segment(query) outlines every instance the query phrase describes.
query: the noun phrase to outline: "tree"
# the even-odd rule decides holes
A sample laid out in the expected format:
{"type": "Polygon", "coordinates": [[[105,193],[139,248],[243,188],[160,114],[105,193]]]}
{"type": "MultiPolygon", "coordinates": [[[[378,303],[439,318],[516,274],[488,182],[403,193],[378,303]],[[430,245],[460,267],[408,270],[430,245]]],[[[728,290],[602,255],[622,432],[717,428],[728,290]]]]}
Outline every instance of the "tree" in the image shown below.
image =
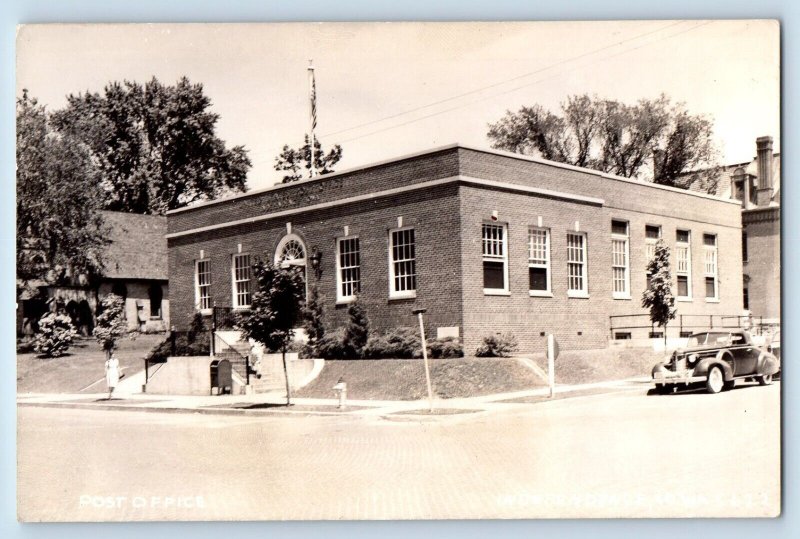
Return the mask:
{"type": "Polygon", "coordinates": [[[716,189],[719,173],[719,153],[713,141],[713,122],[705,116],[689,114],[684,103],[673,104],[667,96],[662,95],[656,99],[643,99],[631,105],[614,100],[579,95],[569,96],[560,108],[560,114],[549,111],[540,105],[521,108],[516,114],[508,111],[504,117],[489,126],[488,137],[495,148],[589,168],[625,177],[635,177],[674,187],[702,189],[712,193],[716,189]]]}
{"type": "Polygon", "coordinates": [[[667,324],[676,317],[675,299],[672,293],[672,284],[670,260],[670,252],[665,242],[661,239],[656,243],[654,257],[648,262],[647,272],[650,277],[649,285],[642,295],[642,307],[649,309],[650,321],[663,329],[665,346],[667,341],[667,324]]]}
{"type": "Polygon", "coordinates": [[[251,164],[243,145],[228,149],[216,133],[217,114],[210,112],[211,100],[205,95],[201,84],[193,84],[184,76],[173,86],[163,84],[154,77],[144,85],[134,82],[110,82],[101,93],[69,94],[67,107],[53,114],[54,123],[58,130],[84,142],[90,149],[100,169],[102,180],[100,192],[105,209],[144,214],[160,214],[198,200],[213,199],[228,193],[245,191],[245,179],[251,164]]]}
{"type": "Polygon", "coordinates": [[[296,325],[302,318],[305,289],[304,279],[296,267],[280,268],[267,261],[257,259],[252,267],[256,282],[249,312],[240,314],[237,324],[245,339],[252,339],[261,344],[270,352],[281,352],[286,385],[287,405],[291,404],[290,386],[286,358],[287,348],[294,338],[296,325]]]}
{"type": "MultiPolygon", "coordinates": [[[[303,146],[298,149],[289,148],[288,144],[284,146],[274,165],[275,170],[289,172],[282,178],[282,183],[288,183],[302,179],[304,175],[303,171],[307,170],[308,177],[311,177],[311,148],[308,135],[305,135],[303,146]]],[[[342,158],[342,147],[336,143],[326,155],[319,141],[315,137],[314,142],[314,154],[315,172],[319,175],[328,174],[334,172],[333,166],[342,158]]]]}
{"type": "Polygon", "coordinates": [[[100,204],[95,194],[99,173],[86,146],[70,135],[53,131],[48,112],[23,89],[23,96],[16,101],[16,150],[17,170],[16,243],[18,295],[34,280],[54,284],[82,275],[90,277],[102,269],[102,251],[107,242],[107,231],[99,214],[100,204]]]}
{"type": "Polygon", "coordinates": [[[369,337],[369,322],[365,310],[358,299],[348,306],[348,322],[345,328],[343,340],[343,347],[346,354],[350,357],[358,358],[362,356],[364,347],[369,337]]]}
{"type": "Polygon", "coordinates": [[[116,349],[118,342],[127,332],[124,310],[124,300],[121,296],[111,293],[104,297],[101,303],[101,312],[97,317],[95,328],[93,333],[96,339],[101,345],[106,354],[106,359],[110,358],[112,352],[116,349]]]}

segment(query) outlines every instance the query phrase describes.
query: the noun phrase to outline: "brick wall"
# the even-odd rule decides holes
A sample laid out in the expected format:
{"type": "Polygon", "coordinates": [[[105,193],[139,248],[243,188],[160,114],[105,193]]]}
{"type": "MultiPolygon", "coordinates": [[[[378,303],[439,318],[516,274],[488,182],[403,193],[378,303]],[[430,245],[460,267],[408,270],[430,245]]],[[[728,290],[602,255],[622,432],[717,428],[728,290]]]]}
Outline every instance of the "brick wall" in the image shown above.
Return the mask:
{"type": "MultiPolygon", "coordinates": [[[[169,239],[169,258],[172,322],[184,329],[195,310],[194,263],[203,248],[212,265],[212,299],[219,306],[232,305],[231,258],[241,244],[242,252],[272,257],[289,221],[310,252],[314,247],[323,253],[318,287],[326,300],[326,326],[332,328],[345,324],[347,305],[336,305],[335,241],[348,225],[350,234],[360,236],[362,299],[374,329],[416,325],[410,310],[417,307],[427,307],[428,333],[434,334],[437,327],[460,326],[468,353],[473,352],[484,335],[502,331],[515,332],[524,351],[543,350],[544,342],[541,332],[556,334],[563,349],[604,347],[610,335],[609,314],[644,314],[639,302],[645,286],[645,224],[660,225],[666,242],[674,248],[676,228],[692,230],[693,300],[677,305],[683,315],[740,314],[742,301],[741,221],[739,205],[578,171],[464,148],[451,148],[428,154],[289,186],[169,215],[169,231],[175,232],[259,216],[290,207],[314,204],[459,174],[482,179],[519,184],[604,199],[605,205],[560,200],[512,191],[452,184],[320,210],[304,211],[286,218],[239,225],[169,239]],[[403,216],[403,225],[416,227],[418,287],[416,299],[389,300],[388,230],[397,226],[397,216],[403,216]],[[492,210],[498,210],[500,222],[508,224],[510,296],[485,296],[482,289],[481,223],[490,218],[492,210]],[[538,216],[551,232],[552,298],[529,297],[528,290],[527,226],[537,224],[538,216]],[[630,233],[631,299],[613,299],[611,277],[611,219],[628,220],[630,233]],[[575,220],[588,239],[588,298],[566,298],[566,233],[575,228],[575,220]],[[710,303],[703,298],[703,233],[718,234],[720,302],[710,303]],[[314,194],[307,188],[334,182],[314,194]]],[[[309,280],[317,279],[309,267],[309,280]]]]}
{"type": "MultiPolygon", "coordinates": [[[[605,199],[604,206],[561,201],[535,196],[471,187],[461,187],[462,241],[464,248],[462,259],[465,350],[474,351],[484,336],[505,331],[514,332],[522,351],[543,351],[545,346],[544,333],[553,333],[564,350],[605,347],[611,333],[609,315],[647,314],[641,306],[641,296],[646,286],[645,225],[660,225],[664,239],[673,250],[673,277],[675,235],[678,228],[691,231],[693,298],[676,304],[687,325],[707,322],[696,315],[739,315],[742,309],[742,274],[739,206],[727,203],[596,176],[591,174],[507,158],[487,153],[461,149],[460,160],[463,175],[526,185],[605,199]],[[489,219],[493,210],[498,210],[498,223],[508,223],[510,296],[490,296],[483,293],[481,245],[481,224],[489,219]],[[532,297],[528,294],[527,226],[536,226],[541,215],[543,226],[551,231],[551,266],[552,298],[532,297]],[[587,236],[589,298],[567,298],[566,232],[575,230],[575,221],[587,236]],[[630,282],[630,299],[613,299],[611,273],[611,219],[629,222],[630,282]],[[704,255],[702,239],[705,232],[718,235],[719,302],[707,302],[704,296],[704,255]]],[[[649,325],[648,317],[640,316],[617,324],[649,325]]],[[[650,329],[631,330],[633,338],[646,337],[650,329]]],[[[678,335],[679,318],[668,333],[678,335]]]]}
{"type": "Polygon", "coordinates": [[[781,314],[780,296],[781,292],[780,274],[781,270],[780,255],[780,209],[775,207],[767,209],[749,210],[743,212],[743,227],[747,235],[748,251],[748,259],[744,265],[744,274],[748,275],[749,306],[754,317],[762,317],[772,319],[779,319],[781,314]]]}
{"type": "Polygon", "coordinates": [[[458,149],[452,148],[433,153],[405,159],[374,167],[336,174],[320,176],[316,178],[292,183],[254,192],[227,200],[169,213],[168,226],[169,234],[212,224],[251,217],[257,217],[266,213],[297,208],[377,191],[458,175],[458,149]]]}
{"type": "MultiPolygon", "coordinates": [[[[418,306],[427,307],[426,330],[435,334],[435,328],[442,326],[461,326],[459,225],[457,186],[449,185],[406,194],[392,199],[377,200],[291,216],[292,232],[302,238],[309,253],[316,247],[322,254],[319,290],[325,299],[325,327],[331,329],[345,324],[347,304],[336,305],[335,240],[344,235],[344,226],[348,226],[350,235],[359,236],[361,255],[362,301],[373,328],[380,331],[393,327],[408,326],[415,327],[416,321],[410,311],[418,306]],[[415,226],[417,257],[417,297],[413,299],[389,300],[388,231],[396,226],[401,215],[405,226],[415,226]]],[[[170,239],[170,272],[172,283],[172,318],[175,325],[184,329],[195,311],[194,264],[202,248],[211,261],[212,277],[211,291],[214,302],[220,306],[230,306],[232,302],[231,258],[241,243],[243,252],[272,258],[279,243],[286,233],[286,221],[245,225],[217,230],[199,235],[170,239]]],[[[309,282],[316,281],[316,276],[309,266],[308,271],[309,282]]],[[[225,220],[237,218],[235,210],[225,220]]]]}

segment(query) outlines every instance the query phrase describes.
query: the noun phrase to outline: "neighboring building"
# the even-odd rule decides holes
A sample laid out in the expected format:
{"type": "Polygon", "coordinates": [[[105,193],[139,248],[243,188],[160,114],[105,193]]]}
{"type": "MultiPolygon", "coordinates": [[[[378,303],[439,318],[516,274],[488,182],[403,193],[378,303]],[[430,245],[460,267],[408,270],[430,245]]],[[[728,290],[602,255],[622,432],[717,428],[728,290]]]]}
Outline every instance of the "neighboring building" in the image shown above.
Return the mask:
{"type": "Polygon", "coordinates": [[[742,201],[742,245],[744,278],[743,307],[750,311],[756,321],[774,324],[780,324],[781,308],[781,288],[780,207],[781,163],[780,154],[773,153],[773,137],[766,136],[756,139],[757,156],[749,162],[726,166],[724,180],[719,183],[717,194],[742,201]]]}
{"type": "Polygon", "coordinates": [[[109,228],[109,243],[103,254],[104,268],[101,275],[92,282],[84,278],[67,279],[58,285],[39,283],[37,287],[41,292],[39,297],[26,296],[22,299],[17,318],[17,334],[32,332],[32,326],[43,312],[62,309],[71,316],[76,327],[85,335],[91,334],[95,323],[99,303],[106,294],[113,292],[125,298],[125,314],[129,331],[158,332],[169,329],[169,305],[167,272],[166,217],[160,216],[103,211],[104,222],[109,228]]]}
{"type": "MultiPolygon", "coordinates": [[[[184,330],[194,312],[210,313],[214,305],[247,309],[252,291],[250,266],[257,255],[300,267],[325,298],[325,322],[328,329],[345,325],[347,305],[359,294],[374,330],[415,325],[412,309],[426,307],[425,321],[432,336],[459,335],[470,354],[486,335],[513,331],[523,351],[543,351],[547,333],[555,334],[563,349],[605,348],[613,331],[609,315],[640,315],[638,327],[620,333],[617,338],[647,338],[650,329],[640,298],[647,284],[646,265],[657,238],[663,237],[673,250],[679,313],[703,317],[741,314],[742,292],[741,216],[739,202],[619,177],[586,169],[503,152],[452,145],[383,162],[170,211],[167,215],[170,286],[173,324],[184,330]]],[[[678,337],[678,323],[669,328],[678,337]]]]}

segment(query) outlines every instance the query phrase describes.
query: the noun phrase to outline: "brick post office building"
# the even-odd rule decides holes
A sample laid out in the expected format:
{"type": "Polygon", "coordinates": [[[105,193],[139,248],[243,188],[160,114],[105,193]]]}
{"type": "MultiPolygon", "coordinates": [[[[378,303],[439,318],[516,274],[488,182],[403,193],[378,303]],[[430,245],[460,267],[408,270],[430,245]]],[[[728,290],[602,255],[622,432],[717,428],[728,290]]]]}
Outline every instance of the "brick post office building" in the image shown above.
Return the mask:
{"type": "MultiPolygon", "coordinates": [[[[358,295],[375,330],[414,326],[413,308],[425,307],[427,330],[432,335],[459,335],[469,355],[487,335],[512,331],[524,351],[541,351],[548,333],[554,333],[564,349],[605,347],[612,336],[611,315],[644,314],[640,298],[647,284],[646,263],[657,238],[663,238],[671,248],[679,314],[706,315],[741,314],[742,299],[741,203],[504,152],[453,145],[361,167],[168,212],[168,244],[172,323],[182,330],[196,311],[208,313],[214,305],[247,308],[252,287],[250,265],[256,255],[302,267],[308,283],[315,283],[325,299],[325,322],[328,330],[345,324],[347,304],[358,295]]],[[[649,328],[629,329],[634,338],[647,336],[649,328]]]]}

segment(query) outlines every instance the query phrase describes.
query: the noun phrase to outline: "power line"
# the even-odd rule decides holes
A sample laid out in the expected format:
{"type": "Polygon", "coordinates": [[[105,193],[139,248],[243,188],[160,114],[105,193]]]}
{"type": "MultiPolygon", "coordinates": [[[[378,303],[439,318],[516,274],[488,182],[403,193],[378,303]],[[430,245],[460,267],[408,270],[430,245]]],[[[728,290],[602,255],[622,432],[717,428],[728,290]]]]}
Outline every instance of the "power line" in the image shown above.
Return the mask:
{"type": "Polygon", "coordinates": [[[588,56],[652,34],[660,32],[676,25],[681,24],[686,21],[678,21],[673,23],[652,31],[641,34],[582,54],[544,67],[521,75],[459,94],[436,101],[411,109],[374,120],[336,131],[322,134],[321,136],[332,136],[384,121],[415,112],[440,104],[451,101],[489,89],[531,76],[564,64],[578,60],[588,56]]]}
{"type": "MultiPolygon", "coordinates": [[[[657,29],[563,60],[528,73],[427,104],[382,118],[337,131],[323,134],[319,137],[326,137],[350,131],[392,119],[437,105],[465,97],[546,71],[567,63],[581,59],[618,46],[624,43],[636,40],[665,30],[688,21],[678,21],[657,29]]],[[[496,93],[446,109],[415,118],[410,120],[339,141],[339,143],[348,142],[404,126],[442,114],[448,113],[470,105],[520,90],[558,76],[563,73],[557,73],[550,76],[533,81],[502,92],[496,93]]],[[[635,47],[628,48],[606,57],[598,59],[599,61],[606,60],[676,36],[697,29],[714,21],[707,21],[655,40],[649,41],[635,47]]],[[[254,162],[257,164],[265,162],[269,159],[265,159],[254,162]]]]}

